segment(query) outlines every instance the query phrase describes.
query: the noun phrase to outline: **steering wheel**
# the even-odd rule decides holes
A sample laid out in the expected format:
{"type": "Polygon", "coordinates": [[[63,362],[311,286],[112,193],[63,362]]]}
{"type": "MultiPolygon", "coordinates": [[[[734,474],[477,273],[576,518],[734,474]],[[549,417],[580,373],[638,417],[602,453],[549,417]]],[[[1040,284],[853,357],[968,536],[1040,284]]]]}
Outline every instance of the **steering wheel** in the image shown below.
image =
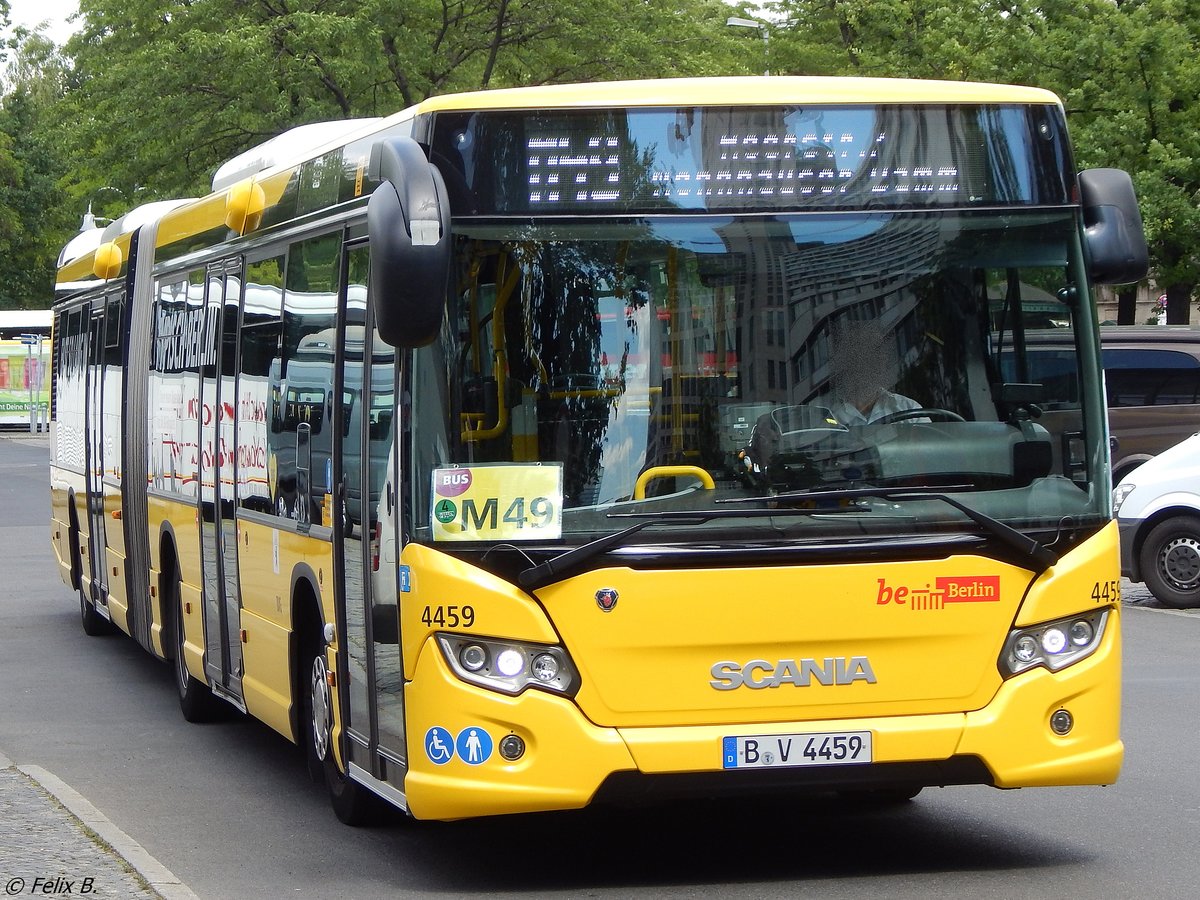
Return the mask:
{"type": "Polygon", "coordinates": [[[938,408],[914,408],[888,414],[868,424],[890,424],[920,418],[927,418],[935,420],[962,422],[966,421],[962,416],[950,410],[938,408]]]}

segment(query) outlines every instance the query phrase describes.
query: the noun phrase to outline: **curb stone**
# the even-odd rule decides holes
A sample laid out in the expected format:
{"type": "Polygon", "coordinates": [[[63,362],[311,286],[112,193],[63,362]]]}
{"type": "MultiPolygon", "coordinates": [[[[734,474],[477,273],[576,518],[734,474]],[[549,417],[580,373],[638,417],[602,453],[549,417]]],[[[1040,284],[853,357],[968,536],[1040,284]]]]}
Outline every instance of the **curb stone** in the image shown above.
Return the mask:
{"type": "Polygon", "coordinates": [[[90,877],[96,882],[91,896],[162,898],[166,900],[198,900],[197,896],[143,847],[113,823],[89,801],[55,775],[36,765],[16,765],[0,752],[0,808],[5,814],[0,822],[0,833],[11,831],[0,844],[0,875],[6,895],[79,893],[79,880],[90,877]],[[53,880],[56,876],[75,882],[75,888],[50,892],[34,884],[36,878],[53,880]]]}

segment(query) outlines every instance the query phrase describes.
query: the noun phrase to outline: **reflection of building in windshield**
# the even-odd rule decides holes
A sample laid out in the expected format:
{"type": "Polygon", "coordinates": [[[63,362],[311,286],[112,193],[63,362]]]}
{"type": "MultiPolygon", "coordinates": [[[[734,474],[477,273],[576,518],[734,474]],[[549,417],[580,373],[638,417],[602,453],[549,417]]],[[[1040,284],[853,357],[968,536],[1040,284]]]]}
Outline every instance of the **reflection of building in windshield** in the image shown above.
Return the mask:
{"type": "Polygon", "coordinates": [[[943,241],[938,219],[894,217],[881,230],[849,242],[802,247],[782,259],[787,293],[789,359],[793,402],[807,402],[828,392],[832,372],[833,335],[839,319],[878,320],[885,335],[896,342],[895,355],[902,370],[916,361],[917,345],[924,336],[905,326],[919,299],[911,286],[928,266],[943,241]],[[862,264],[867,258],[873,262],[869,267],[862,264]]]}
{"type": "MultiPolygon", "coordinates": [[[[895,347],[900,382],[927,354],[926,328],[912,316],[921,298],[913,286],[935,266],[946,236],[942,220],[913,216],[854,218],[850,225],[831,216],[811,236],[798,234],[795,243],[765,237],[762,224],[734,219],[718,228],[728,256],[744,258],[743,276],[728,292],[742,324],[738,354],[742,362],[740,397],[758,402],[789,404],[809,402],[828,393],[832,327],[839,319],[878,320],[895,347]]],[[[956,127],[946,120],[923,129],[897,128],[899,112],[829,108],[811,113],[799,109],[763,111],[775,119],[761,122],[744,111],[705,111],[707,168],[754,174],[760,191],[764,178],[784,185],[795,172],[795,206],[834,207],[840,191],[881,191],[891,196],[938,186],[938,178],[929,183],[910,161],[930,159],[933,148],[955,147],[956,127]]],[[[945,388],[933,386],[936,395],[919,399],[928,404],[944,401],[945,388]]]]}

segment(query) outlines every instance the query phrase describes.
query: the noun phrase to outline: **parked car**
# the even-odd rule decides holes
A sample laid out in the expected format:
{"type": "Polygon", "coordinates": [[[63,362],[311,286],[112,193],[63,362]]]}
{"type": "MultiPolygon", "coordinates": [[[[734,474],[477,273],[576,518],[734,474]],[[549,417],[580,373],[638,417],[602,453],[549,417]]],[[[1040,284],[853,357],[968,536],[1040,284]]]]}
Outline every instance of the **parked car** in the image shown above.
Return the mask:
{"type": "Polygon", "coordinates": [[[1113,508],[1120,530],[1121,574],[1136,582],[1144,582],[1157,600],[1170,607],[1200,607],[1200,434],[1195,434],[1140,466],[1113,490],[1113,508]]]}

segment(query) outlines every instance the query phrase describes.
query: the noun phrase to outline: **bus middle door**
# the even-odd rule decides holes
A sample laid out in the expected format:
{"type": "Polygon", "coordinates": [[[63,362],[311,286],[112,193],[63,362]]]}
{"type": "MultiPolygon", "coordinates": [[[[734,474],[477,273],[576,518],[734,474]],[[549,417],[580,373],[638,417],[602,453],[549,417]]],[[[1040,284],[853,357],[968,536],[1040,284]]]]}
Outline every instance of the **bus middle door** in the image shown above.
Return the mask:
{"type": "Polygon", "coordinates": [[[106,333],[105,326],[106,297],[100,296],[91,311],[87,330],[86,415],[85,465],[89,539],[88,553],[90,564],[91,595],[102,615],[108,617],[107,545],[104,476],[105,468],[104,439],[104,382],[106,333]]]}
{"type": "Polygon", "coordinates": [[[236,510],[236,384],[240,287],[240,267],[227,273],[224,268],[210,268],[206,282],[205,356],[201,367],[200,410],[200,535],[206,645],[206,672],[215,691],[241,703],[243,665],[240,638],[240,604],[236,510]]]}

